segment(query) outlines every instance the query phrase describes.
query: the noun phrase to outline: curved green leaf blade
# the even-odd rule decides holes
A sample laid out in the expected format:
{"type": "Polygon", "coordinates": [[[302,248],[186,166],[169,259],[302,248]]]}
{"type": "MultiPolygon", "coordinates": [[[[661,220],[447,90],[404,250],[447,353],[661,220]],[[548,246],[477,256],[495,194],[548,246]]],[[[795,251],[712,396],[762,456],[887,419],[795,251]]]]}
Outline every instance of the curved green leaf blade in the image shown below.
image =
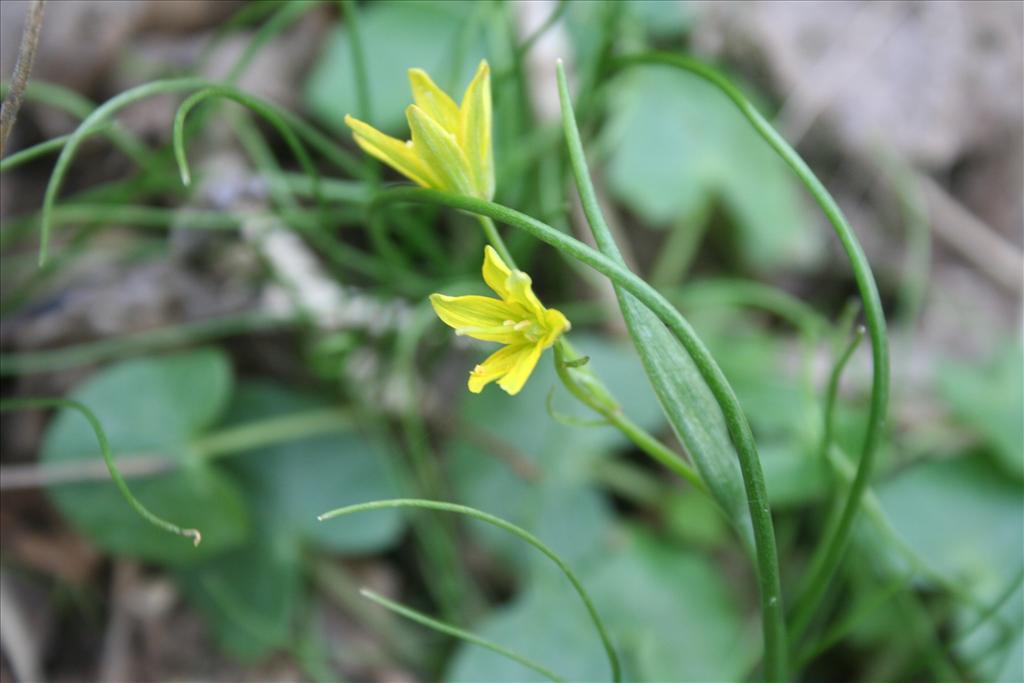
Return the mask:
{"type": "MultiPolygon", "coordinates": [[[[201,560],[242,542],[248,532],[248,518],[242,496],[234,480],[216,469],[187,458],[189,441],[219,419],[230,393],[233,378],[227,360],[219,351],[209,349],[162,357],[130,360],[103,370],[73,392],[70,397],[90,407],[104,427],[116,461],[127,455],[160,456],[178,467],[172,471],[131,481],[135,496],[155,513],[171,518],[182,525],[202,529],[203,542],[195,548],[190,541],[169,538],[133,512],[109,480],[89,481],[52,486],[48,492],[59,510],[105,551],[168,564],[184,564],[201,560]]],[[[84,417],[72,410],[61,410],[50,424],[43,442],[41,460],[46,464],[98,461],[100,454],[91,427],[84,417]]]]}

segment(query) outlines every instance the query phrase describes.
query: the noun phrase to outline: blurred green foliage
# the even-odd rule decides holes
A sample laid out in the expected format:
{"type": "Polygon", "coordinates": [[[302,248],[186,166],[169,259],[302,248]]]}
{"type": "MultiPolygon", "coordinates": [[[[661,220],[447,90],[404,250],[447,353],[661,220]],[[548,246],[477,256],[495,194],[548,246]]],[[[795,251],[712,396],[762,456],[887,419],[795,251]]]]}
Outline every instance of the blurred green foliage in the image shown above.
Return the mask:
{"type": "MultiPolygon", "coordinates": [[[[285,323],[294,338],[295,382],[248,368],[237,379],[227,349],[207,348],[104,364],[69,394],[96,412],[121,463],[159,461],[159,470],[129,480],[137,496],[157,513],[204,532],[201,546],[166,536],[137,517],[106,479],[51,485],[48,494],[62,514],[102,551],[167,567],[227,653],[252,662],[282,649],[304,659],[310,605],[330,591],[312,575],[320,558],[377,558],[399,573],[405,601],[446,616],[575,680],[607,680],[599,642],[562,578],[512,536],[474,521],[429,525],[430,516],[382,509],[342,523],[319,524],[315,515],[346,504],[415,494],[449,498],[501,516],[537,535],[578,570],[622,653],[628,680],[738,680],[750,675],[759,657],[749,563],[729,521],[709,499],[657,471],[612,427],[569,424],[587,415],[558,384],[547,356],[520,395],[465,393],[463,372],[483,350],[455,353],[440,326],[371,333],[358,329],[327,333],[305,318],[285,323]],[[274,431],[281,420],[332,413],[337,423],[299,435],[274,431]],[[375,370],[358,381],[344,373],[360,359],[375,370]],[[397,386],[415,396],[388,401],[397,386]]],[[[950,420],[891,423],[853,547],[806,648],[838,668],[825,678],[1023,680],[1024,593],[1013,586],[1024,558],[1024,456],[1021,342],[1015,339],[983,362],[940,361],[934,391],[950,420]]],[[[580,109],[586,144],[614,203],[627,217],[624,237],[641,245],[638,267],[662,275],[660,285],[698,290],[686,276],[692,253],[672,264],[647,263],[649,253],[712,240],[728,258],[710,268],[763,276],[822,266],[825,243],[790,174],[724,97],[699,80],[651,67],[635,70],[593,83],[607,44],[684,49],[693,18],[687,4],[646,3],[571,3],[564,14],[580,82],[596,88],[590,106],[580,109]]],[[[569,229],[568,177],[561,134],[535,118],[507,3],[377,2],[358,5],[374,125],[403,137],[408,67],[426,68],[444,88],[458,93],[483,55],[494,67],[497,157],[516,172],[499,179],[501,201],[569,229]]],[[[754,311],[695,296],[681,306],[724,369],[758,437],[790,596],[847,481],[822,448],[822,388],[814,369],[833,330],[791,332],[775,311],[754,311]]],[[[328,234],[352,260],[387,264],[389,277],[338,275],[380,302],[405,304],[410,292],[455,291],[477,278],[479,237],[459,214],[414,208],[387,212],[387,241],[346,224],[306,234],[314,251],[328,234]]],[[[615,319],[583,289],[583,278],[529,239],[510,240],[522,265],[533,272],[545,304],[575,306],[573,341],[635,422],[670,441],[673,434],[634,349],[613,338],[615,319]]],[[[361,625],[387,641],[413,639],[390,654],[431,681],[535,681],[536,674],[488,651],[460,643],[450,651],[428,636],[352,609],[361,625]]],[[[302,88],[307,111],[347,146],[343,114],[359,112],[350,26],[338,21],[302,88]]],[[[55,276],[85,261],[104,222],[133,223],[93,202],[87,222],[50,268],[21,282],[25,268],[4,268],[6,317],[54,304],[68,281],[55,276]]],[[[92,430],[79,414],[62,410],[49,423],[40,453],[44,466],[94,467],[98,457],[92,430]]],[[[664,374],[724,463],[735,463],[730,441],[685,360],[662,358],[664,374]]],[[[182,201],[175,169],[167,158],[154,171],[83,193],[116,205],[182,201]]],[[[838,454],[859,453],[867,407],[862,384],[853,380],[838,400],[835,441],[838,454]]],[[[328,201],[310,220],[341,207],[362,220],[371,183],[325,179],[328,201]]],[[[117,262],[172,255],[162,241],[125,239],[117,262]]],[[[116,353],[67,355],[51,370],[153,350],[126,338],[116,353]]],[[[208,344],[218,336],[252,331],[224,329],[167,335],[172,344],[208,344]]],[[[5,247],[18,243],[37,222],[31,215],[3,234],[5,247]]],[[[27,365],[11,365],[11,375],[48,368],[45,352],[27,365]]],[[[301,203],[312,191],[293,175],[285,179],[301,203]]],[[[831,296],[809,302],[831,317],[831,296]]],[[[332,642],[342,660],[356,645],[332,642]]],[[[24,265],[22,256],[5,254],[4,264],[24,265]]]]}

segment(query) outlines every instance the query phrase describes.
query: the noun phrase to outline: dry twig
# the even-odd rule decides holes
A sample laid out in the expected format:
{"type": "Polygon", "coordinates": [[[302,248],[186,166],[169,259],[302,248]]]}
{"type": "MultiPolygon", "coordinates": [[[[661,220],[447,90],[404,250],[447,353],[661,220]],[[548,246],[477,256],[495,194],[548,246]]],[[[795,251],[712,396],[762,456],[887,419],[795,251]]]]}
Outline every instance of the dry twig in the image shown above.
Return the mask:
{"type": "Polygon", "coordinates": [[[6,143],[21,105],[38,44],[46,0],[33,0],[28,10],[9,92],[0,107],[0,157],[2,157],[6,143]]]}

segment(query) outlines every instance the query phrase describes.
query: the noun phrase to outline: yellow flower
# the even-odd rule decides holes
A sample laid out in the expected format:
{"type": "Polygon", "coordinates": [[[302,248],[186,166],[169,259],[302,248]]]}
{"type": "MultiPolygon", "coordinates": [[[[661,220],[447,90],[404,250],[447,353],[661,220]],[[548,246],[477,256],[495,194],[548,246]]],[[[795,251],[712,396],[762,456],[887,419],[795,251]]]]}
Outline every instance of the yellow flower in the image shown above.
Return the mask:
{"type": "Polygon", "coordinates": [[[480,64],[459,105],[435,84],[422,69],[410,69],[408,73],[415,102],[405,110],[411,133],[411,140],[405,142],[387,135],[347,114],[344,121],[353,131],[355,140],[362,149],[421,186],[477,197],[488,201],[493,198],[495,185],[491,133],[492,110],[489,67],[485,59],[480,64]]]}
{"type": "Polygon", "coordinates": [[[497,380],[500,387],[513,396],[521,390],[537,363],[542,352],[553,345],[559,336],[570,329],[570,323],[559,310],[545,308],[532,291],[531,280],[527,274],[517,270],[510,270],[493,248],[487,246],[482,270],[484,281],[501,299],[482,296],[468,296],[452,297],[436,293],[431,295],[430,300],[435,312],[443,322],[455,329],[457,335],[463,335],[486,341],[498,342],[507,345],[490,356],[470,373],[468,387],[471,392],[478,393],[490,382],[497,380]]]}

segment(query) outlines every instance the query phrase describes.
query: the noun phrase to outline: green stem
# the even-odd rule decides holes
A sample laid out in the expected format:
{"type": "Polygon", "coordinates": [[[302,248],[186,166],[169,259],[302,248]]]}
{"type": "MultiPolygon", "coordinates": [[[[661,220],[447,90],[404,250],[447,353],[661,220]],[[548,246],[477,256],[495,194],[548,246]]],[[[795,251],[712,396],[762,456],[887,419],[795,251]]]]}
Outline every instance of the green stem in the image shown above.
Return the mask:
{"type": "Polygon", "coordinates": [[[663,290],[676,285],[683,281],[695,258],[702,240],[710,224],[709,216],[711,203],[706,201],[693,215],[680,218],[673,225],[669,234],[661,244],[660,253],[650,270],[649,279],[653,285],[663,290]]]}
{"type": "Polygon", "coordinates": [[[884,606],[891,606],[892,599],[903,590],[912,577],[908,576],[900,576],[878,592],[878,596],[862,605],[843,620],[834,625],[814,642],[812,646],[796,660],[796,668],[802,669],[842,640],[868,617],[884,606]]]}
{"type": "Polygon", "coordinates": [[[477,214],[477,217],[481,224],[487,240],[509,268],[516,269],[516,265],[503,239],[497,229],[493,221],[490,217],[477,214]]]}
{"type": "Polygon", "coordinates": [[[1024,582],[1024,567],[1022,567],[995,600],[983,609],[975,621],[954,636],[954,641],[961,641],[967,638],[985,623],[997,615],[999,611],[1008,600],[1014,595],[1024,582]]]}
{"type": "Polygon", "coordinates": [[[860,502],[870,481],[878,444],[881,437],[888,404],[890,379],[888,341],[884,314],[877,288],[869,263],[853,231],[839,207],[826,188],[798,154],[728,79],[712,68],[692,58],[682,55],[656,52],[626,56],[614,61],[612,66],[620,68],[643,64],[664,65],[684,70],[702,78],[719,88],[737,107],[761,136],[793,171],[808,190],[830,222],[850,262],[863,304],[866,323],[871,342],[873,370],[870,410],[864,442],[855,478],[843,507],[836,533],[824,541],[826,549],[821,567],[810,579],[807,592],[797,601],[802,610],[813,612],[829,584],[841,560],[849,539],[860,502]]]}
{"type": "Polygon", "coordinates": [[[199,458],[216,458],[231,454],[316,435],[350,429],[354,421],[348,413],[335,409],[325,409],[308,411],[259,421],[254,423],[225,429],[196,440],[191,445],[191,449],[199,458]]]}
{"type": "Polygon", "coordinates": [[[551,680],[560,683],[565,683],[566,679],[562,678],[545,667],[524,656],[510,650],[494,642],[478,636],[472,633],[437,620],[382,596],[366,588],[360,590],[361,595],[378,604],[417,623],[437,631],[485,648],[512,660],[545,676],[551,680]]]}
{"type": "Polygon", "coordinates": [[[72,135],[68,134],[67,135],[59,136],[24,149],[5,157],[0,163],[0,172],[5,172],[37,158],[60,150],[72,135]]]}
{"type": "Polygon", "coordinates": [[[678,455],[626,416],[618,405],[595,399],[593,393],[579,383],[571,371],[568,364],[580,357],[563,337],[554,345],[555,365],[556,372],[563,384],[574,397],[602,416],[607,423],[617,428],[636,446],[650,457],[681,477],[703,493],[709,494],[707,486],[692,467],[678,455]]]}
{"type": "Polygon", "coordinates": [[[372,101],[369,85],[369,81],[361,30],[359,25],[358,8],[354,0],[341,0],[340,4],[347,24],[351,53],[355,77],[357,114],[362,121],[373,121],[372,101]]]}
{"type": "MultiPolygon", "coordinates": [[[[36,101],[64,111],[80,120],[85,118],[96,109],[96,105],[92,101],[71,89],[56,84],[39,81],[34,81],[29,83],[25,93],[27,99],[36,101]]],[[[115,145],[136,162],[140,167],[152,169],[153,155],[143,142],[129,132],[113,123],[108,131],[104,131],[115,145]]],[[[54,144],[54,140],[65,139],[71,136],[61,136],[5,158],[2,169],[7,170],[9,161],[12,166],[22,162],[13,163],[14,158],[33,149],[39,154],[50,151],[40,149],[43,145],[54,144]]],[[[8,84],[0,84],[0,96],[5,96],[8,89],[8,84]]]]}
{"type": "Polygon", "coordinates": [[[827,460],[828,450],[832,444],[834,429],[834,415],[841,377],[845,367],[863,339],[865,332],[863,327],[859,326],[854,333],[843,352],[836,361],[831,372],[827,389],[824,413],[823,435],[820,454],[823,461],[827,460]]]}
{"type": "MultiPolygon", "coordinates": [[[[725,416],[730,436],[738,455],[754,534],[756,565],[760,588],[765,656],[765,678],[771,681],[783,681],[787,679],[785,623],[775,536],[763,474],[752,432],[734,391],[710,354],[693,333],[680,339],[698,367],[725,416]]],[[[563,67],[560,61],[557,68],[564,131],[581,204],[599,248],[624,267],[624,262],[603,216],[590,178],[569,95],[563,67]]],[[[621,306],[625,306],[622,288],[616,287],[621,306]]]]}
{"type": "Polygon", "coordinates": [[[618,658],[604,625],[588,594],[575,574],[557,554],[533,534],[503,519],[471,507],[444,502],[415,499],[392,499],[347,506],[324,513],[317,518],[321,521],[356,512],[393,508],[411,507],[437,510],[465,515],[492,525],[509,532],[536,548],[554,562],[570,582],[586,608],[590,618],[600,637],[611,667],[613,680],[617,683],[621,682],[621,672],[618,658]]]}
{"type": "Polygon", "coordinates": [[[196,529],[184,529],[150,512],[132,493],[117,467],[103,427],[93,411],[83,404],[75,400],[55,398],[24,398],[0,401],[0,412],[27,409],[50,408],[62,408],[76,410],[82,414],[92,427],[110,475],[123,497],[139,515],[152,524],[170,533],[192,539],[194,545],[198,546],[201,541],[201,533],[196,529]]]}
{"type": "Polygon", "coordinates": [[[238,82],[261,49],[271,40],[289,26],[306,12],[320,4],[319,0],[290,0],[279,7],[270,19],[261,26],[246,47],[244,51],[232,68],[225,80],[229,83],[234,84],[238,82]]]}
{"type": "Polygon", "coordinates": [[[756,281],[731,278],[716,278],[688,282],[685,286],[670,289],[665,292],[668,299],[684,308],[697,305],[730,306],[741,306],[760,309],[784,320],[800,331],[801,335],[808,340],[817,339],[829,326],[828,321],[812,307],[801,300],[780,289],[756,281]]]}
{"type": "MultiPolygon", "coordinates": [[[[410,398],[420,395],[417,376],[416,355],[419,344],[435,319],[431,306],[424,300],[416,310],[410,322],[398,332],[394,357],[395,374],[403,379],[406,393],[410,399],[400,412],[399,422],[412,476],[411,489],[415,495],[431,498],[448,497],[441,468],[432,448],[426,425],[418,403],[410,398]]],[[[461,611],[465,615],[466,592],[472,585],[458,555],[458,540],[453,527],[445,524],[434,515],[423,515],[420,541],[426,561],[433,564],[434,579],[438,582],[437,592],[443,599],[439,600],[447,618],[461,611]]]]}
{"type": "Polygon", "coordinates": [[[259,313],[245,313],[237,315],[198,321],[109,339],[100,340],[48,351],[29,352],[18,354],[5,354],[0,357],[0,376],[11,376],[61,371],[80,366],[135,354],[163,349],[187,343],[193,344],[232,335],[256,332],[293,325],[295,320],[259,313]]]}

